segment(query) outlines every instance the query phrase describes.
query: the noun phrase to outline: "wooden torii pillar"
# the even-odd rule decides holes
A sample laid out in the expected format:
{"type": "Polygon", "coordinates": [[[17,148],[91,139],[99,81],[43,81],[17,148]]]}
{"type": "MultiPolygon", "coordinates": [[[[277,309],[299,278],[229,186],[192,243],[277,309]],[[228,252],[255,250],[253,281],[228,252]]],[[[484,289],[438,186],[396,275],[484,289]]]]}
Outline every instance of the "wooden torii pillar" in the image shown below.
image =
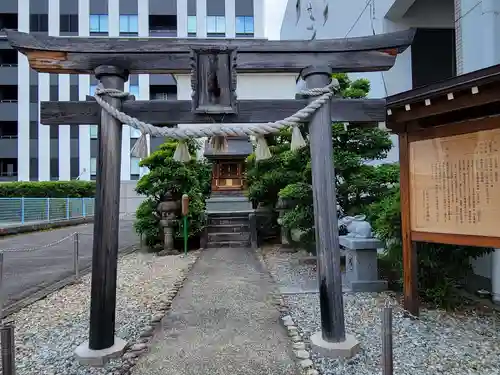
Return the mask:
{"type": "MultiPolygon", "coordinates": [[[[94,74],[104,87],[122,90],[129,74],[149,73],[192,74],[193,101],[131,100],[124,101],[104,96],[106,101],[129,115],[154,125],[175,125],[179,123],[261,123],[277,121],[293,114],[307,105],[309,99],[287,100],[236,100],[236,73],[300,73],[310,88],[323,87],[331,82],[331,73],[385,71],[392,67],[398,54],[412,43],[414,30],[357,38],[305,41],[282,41],[227,39],[125,38],[73,38],[36,35],[7,30],[7,37],[12,46],[28,57],[31,68],[39,72],[73,74],[94,74]],[[220,93],[215,100],[209,87],[215,82],[221,87],[220,93]]],[[[115,337],[116,277],[117,268],[121,146],[121,123],[102,110],[95,100],[89,97],[85,102],[42,102],[40,112],[41,123],[47,125],[99,124],[99,138],[93,254],[89,342],[81,345],[77,351],[80,360],[92,364],[100,364],[108,358],[121,354],[126,343],[115,337]]],[[[322,329],[313,343],[318,350],[325,350],[335,356],[348,356],[353,353],[347,348],[358,344],[345,334],[336,207],[335,175],[331,142],[331,122],[374,123],[385,121],[385,100],[373,99],[343,99],[335,98],[312,117],[310,123],[312,171],[322,329]]]]}

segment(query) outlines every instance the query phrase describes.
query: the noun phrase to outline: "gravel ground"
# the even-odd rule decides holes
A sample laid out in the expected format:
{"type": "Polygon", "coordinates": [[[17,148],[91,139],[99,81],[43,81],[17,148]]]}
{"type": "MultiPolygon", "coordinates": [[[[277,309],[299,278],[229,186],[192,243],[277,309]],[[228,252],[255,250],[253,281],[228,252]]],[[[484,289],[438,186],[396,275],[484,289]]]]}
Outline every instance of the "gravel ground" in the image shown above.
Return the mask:
{"type": "MultiPolygon", "coordinates": [[[[350,360],[333,360],[322,358],[313,353],[312,358],[315,365],[322,375],[367,375],[380,374],[381,343],[380,334],[381,329],[380,316],[381,308],[387,303],[394,307],[393,323],[394,373],[398,375],[450,374],[457,375],[491,375],[500,373],[500,343],[497,338],[499,334],[500,320],[498,314],[485,315],[450,313],[439,310],[423,310],[419,320],[409,319],[390,293],[344,293],[344,308],[347,333],[353,333],[361,344],[361,352],[350,360]]],[[[295,285],[308,282],[307,277],[315,278],[315,266],[298,265],[297,259],[301,254],[288,254],[278,253],[275,248],[266,251],[266,262],[273,275],[281,284],[288,283],[295,285]]],[[[294,294],[284,298],[290,309],[289,313],[307,342],[312,333],[320,330],[320,321],[319,300],[317,294],[294,294]]]]}
{"type": "MultiPolygon", "coordinates": [[[[12,316],[15,320],[16,358],[17,375],[46,375],[112,374],[122,363],[121,359],[112,361],[103,368],[92,368],[80,366],[73,357],[73,352],[76,347],[88,338],[88,318],[90,303],[90,275],[85,275],[81,283],[69,286],[27,307],[12,316]]],[[[116,330],[118,336],[131,343],[135,342],[148,325],[152,316],[157,310],[161,300],[165,298],[173,284],[188,267],[195,255],[185,258],[178,256],[157,257],[151,254],[133,253],[120,259],[118,267],[116,330]]]]}

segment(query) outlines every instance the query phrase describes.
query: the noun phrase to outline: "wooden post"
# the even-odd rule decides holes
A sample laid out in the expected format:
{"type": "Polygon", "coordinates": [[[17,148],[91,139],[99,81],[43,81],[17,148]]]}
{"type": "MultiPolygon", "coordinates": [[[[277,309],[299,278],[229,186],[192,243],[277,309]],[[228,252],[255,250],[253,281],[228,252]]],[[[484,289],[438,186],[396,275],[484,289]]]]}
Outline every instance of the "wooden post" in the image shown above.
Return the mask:
{"type": "Polygon", "coordinates": [[[79,282],[80,277],[79,262],[79,234],[77,231],[73,236],[73,244],[74,250],[73,254],[74,272],[75,280],[79,282]]]}
{"type": "MultiPolygon", "coordinates": [[[[117,270],[119,219],[119,208],[121,156],[122,124],[105,111],[101,109],[101,121],[99,125],[96,189],[94,229],[92,264],[92,275],[90,321],[89,348],[93,350],[101,350],[114,346],[117,270]]],[[[96,78],[101,82],[104,88],[124,90],[124,84],[128,77],[128,72],[113,66],[99,66],[95,71],[96,78]]],[[[105,100],[117,109],[121,108],[122,99],[104,96],[105,100]]]]}
{"type": "Polygon", "coordinates": [[[393,375],[393,349],[392,326],[392,307],[384,307],[382,311],[381,321],[382,343],[382,375],[393,375]]]}
{"type": "Polygon", "coordinates": [[[2,323],[2,326],[0,328],[1,354],[2,374],[7,375],[15,375],[16,371],[15,364],[15,353],[14,330],[14,322],[9,322],[7,323],[2,323]]]}
{"type": "Polygon", "coordinates": [[[402,240],[404,293],[404,308],[409,311],[412,315],[419,316],[418,286],[417,288],[418,279],[417,249],[416,244],[412,244],[411,234],[410,213],[410,192],[409,185],[410,181],[409,172],[409,150],[408,133],[399,134],[400,182],[401,221],[402,240]]]}
{"type": "Polygon", "coordinates": [[[4,280],[3,276],[4,266],[4,253],[0,251],[0,325],[3,321],[4,313],[4,305],[6,297],[5,298],[4,289],[4,280]]]}
{"type": "MultiPolygon", "coordinates": [[[[339,238],[336,203],[335,171],[333,161],[332,135],[330,105],[324,105],[313,115],[309,125],[311,150],[312,184],[314,208],[316,243],[318,276],[320,299],[321,323],[323,340],[330,342],[345,342],[345,330],[341,275],[339,238]]],[[[301,74],[306,83],[308,88],[326,87],[331,81],[331,69],[327,66],[305,68],[301,74]]]]}

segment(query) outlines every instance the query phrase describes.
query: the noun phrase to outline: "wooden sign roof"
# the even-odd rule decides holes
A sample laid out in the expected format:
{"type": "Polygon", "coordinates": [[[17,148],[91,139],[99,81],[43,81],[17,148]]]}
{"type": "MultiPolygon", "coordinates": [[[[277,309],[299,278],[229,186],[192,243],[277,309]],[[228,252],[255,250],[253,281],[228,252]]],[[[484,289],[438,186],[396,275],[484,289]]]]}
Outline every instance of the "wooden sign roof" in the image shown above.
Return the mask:
{"type": "Polygon", "coordinates": [[[387,107],[386,126],[395,132],[399,133],[414,129],[438,126],[445,123],[455,122],[475,118],[500,114],[500,64],[459,76],[387,97],[386,102],[387,107]]]}

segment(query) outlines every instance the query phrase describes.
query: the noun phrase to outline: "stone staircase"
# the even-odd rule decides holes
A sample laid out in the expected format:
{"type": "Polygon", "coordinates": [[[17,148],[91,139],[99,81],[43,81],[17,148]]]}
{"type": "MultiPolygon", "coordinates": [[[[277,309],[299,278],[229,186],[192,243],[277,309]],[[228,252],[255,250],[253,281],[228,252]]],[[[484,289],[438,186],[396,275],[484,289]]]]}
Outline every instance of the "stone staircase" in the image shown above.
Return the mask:
{"type": "Polygon", "coordinates": [[[207,247],[210,248],[233,247],[235,248],[250,247],[250,231],[249,212],[214,212],[212,213],[207,213],[208,226],[207,229],[207,247]]]}

